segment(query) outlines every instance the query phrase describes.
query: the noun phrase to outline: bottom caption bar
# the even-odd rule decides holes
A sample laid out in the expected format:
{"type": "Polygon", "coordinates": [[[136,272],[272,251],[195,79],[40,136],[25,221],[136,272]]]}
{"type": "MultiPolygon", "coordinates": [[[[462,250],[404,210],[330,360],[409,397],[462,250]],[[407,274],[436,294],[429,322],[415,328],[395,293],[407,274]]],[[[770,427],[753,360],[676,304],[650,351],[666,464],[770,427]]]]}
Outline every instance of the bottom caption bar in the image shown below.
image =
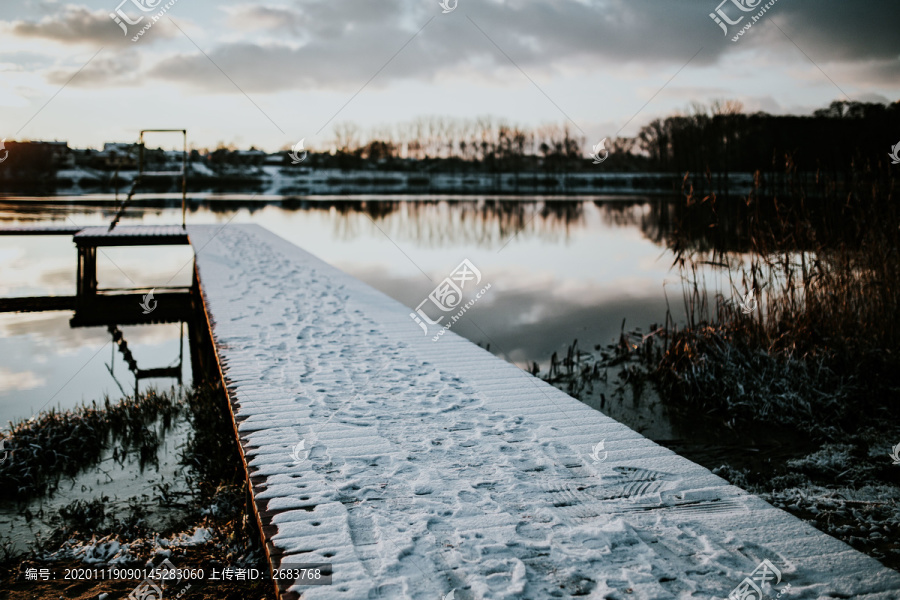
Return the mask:
{"type": "Polygon", "coordinates": [[[167,559],[159,567],[137,568],[115,567],[57,568],[26,568],[23,574],[25,580],[37,582],[55,580],[89,581],[120,580],[142,581],[141,585],[157,588],[161,585],[174,586],[193,582],[274,580],[279,586],[308,585],[332,585],[332,563],[284,563],[270,573],[268,569],[226,567],[209,569],[199,568],[177,567],[167,559]]]}

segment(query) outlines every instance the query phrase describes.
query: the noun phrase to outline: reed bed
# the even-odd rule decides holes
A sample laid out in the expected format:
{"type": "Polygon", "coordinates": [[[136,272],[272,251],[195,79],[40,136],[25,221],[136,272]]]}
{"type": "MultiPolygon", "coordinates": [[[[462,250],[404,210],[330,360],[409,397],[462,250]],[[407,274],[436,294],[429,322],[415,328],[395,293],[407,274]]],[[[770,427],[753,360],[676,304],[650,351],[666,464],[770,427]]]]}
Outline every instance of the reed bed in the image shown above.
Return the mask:
{"type": "MultiPolygon", "coordinates": [[[[650,214],[652,222],[647,234],[673,252],[673,269],[680,275],[683,315],[670,302],[664,323],[650,326],[649,332],[622,329],[617,342],[585,353],[575,341],[561,357],[554,353],[545,380],[577,397],[593,397],[601,389],[621,401],[629,391],[637,401],[646,390],[663,403],[671,420],[689,434],[687,439],[659,440],[732,482],[900,571],[900,546],[894,533],[900,528],[900,473],[887,454],[900,438],[900,423],[896,419],[900,385],[900,216],[897,204],[897,179],[887,165],[853,165],[852,175],[834,183],[819,175],[812,187],[800,183],[789,160],[784,180],[789,193],[776,196],[760,194],[760,187],[747,197],[697,196],[687,183],[679,202],[659,202],[650,214]]],[[[600,392],[600,409],[607,401],[600,392]]]]}
{"type": "Polygon", "coordinates": [[[721,415],[729,425],[777,419],[781,424],[813,427],[817,435],[836,437],[865,423],[884,422],[895,410],[900,384],[900,222],[896,178],[880,168],[860,168],[855,181],[838,187],[821,180],[812,192],[793,184],[789,198],[751,196],[744,198],[697,197],[687,188],[679,206],[671,246],[674,253],[674,267],[681,274],[685,317],[680,326],[669,310],[664,326],[651,328],[651,334],[625,333],[605,357],[605,366],[628,361],[637,364],[669,405],[721,415]]]}
{"type": "Polygon", "coordinates": [[[61,479],[73,477],[99,463],[108,449],[113,447],[113,459],[121,463],[129,452],[135,452],[139,457],[141,470],[157,463],[157,451],[163,438],[183,409],[184,398],[175,392],[163,393],[152,390],[135,398],[127,397],[115,403],[106,397],[102,403],[93,402],[90,406],[83,406],[67,411],[52,410],[12,425],[4,447],[10,452],[9,458],[0,465],[0,500],[22,500],[56,491],[61,479]]]}
{"type": "MultiPolygon", "coordinates": [[[[148,465],[155,461],[161,434],[178,421],[187,421],[191,429],[178,460],[182,468],[176,475],[185,479],[188,492],[172,493],[173,481],[157,484],[152,500],[148,493],[130,499],[123,510],[103,494],[88,500],[76,500],[55,510],[32,515],[48,524],[50,535],[36,538],[26,560],[39,562],[77,560],[86,553],[93,555],[105,548],[122,548],[135,564],[141,564],[165,548],[164,539],[189,537],[200,528],[208,532],[209,539],[193,550],[185,546],[180,560],[201,565],[261,565],[264,555],[249,502],[249,493],[224,393],[220,386],[203,385],[190,391],[162,393],[152,391],[114,403],[109,400],[67,412],[51,411],[15,425],[10,437],[13,454],[2,466],[0,483],[14,482],[18,487],[9,494],[19,501],[55,490],[62,479],[95,466],[114,447],[114,456],[124,458],[126,453],[139,453],[143,462],[146,453],[148,465]],[[158,503],[167,515],[162,531],[150,525],[151,503],[158,503]],[[27,495],[18,495],[19,488],[27,495]]],[[[22,558],[0,547],[1,564],[11,565],[22,558]]]]}

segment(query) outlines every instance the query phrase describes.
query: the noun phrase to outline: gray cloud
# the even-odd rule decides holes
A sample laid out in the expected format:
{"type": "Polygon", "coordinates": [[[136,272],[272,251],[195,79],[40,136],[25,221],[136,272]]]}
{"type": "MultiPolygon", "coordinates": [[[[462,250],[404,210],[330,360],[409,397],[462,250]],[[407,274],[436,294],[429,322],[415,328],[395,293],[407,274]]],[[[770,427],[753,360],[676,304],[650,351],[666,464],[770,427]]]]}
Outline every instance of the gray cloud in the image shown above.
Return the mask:
{"type": "MultiPolygon", "coordinates": [[[[900,14],[900,3],[865,10],[841,0],[780,0],[736,45],[708,17],[720,0],[557,0],[545,3],[522,0],[460,0],[457,10],[442,16],[438,3],[415,0],[342,0],[296,0],[288,5],[246,3],[222,7],[230,41],[204,47],[210,58],[245,91],[259,93],[307,89],[355,90],[383,67],[372,87],[404,79],[429,81],[441,74],[493,76],[513,68],[511,61],[533,78],[576,69],[602,79],[604,67],[629,65],[664,67],[673,73],[703,46],[691,66],[725,64],[750,50],[793,63],[805,61],[804,53],[821,66],[846,65],[848,84],[892,84],[900,74],[900,64],[893,26],[900,14]],[[387,65],[392,56],[427,22],[426,28],[387,65]]],[[[8,27],[15,35],[55,40],[62,43],[131,44],[104,10],[92,11],[85,6],[65,5],[56,16],[35,22],[15,21],[8,27]]],[[[203,91],[237,93],[236,89],[201,52],[190,51],[161,58],[143,74],[203,91]]],[[[111,71],[104,76],[97,64],[79,85],[130,85],[135,79],[106,62],[111,71]]],[[[143,38],[172,37],[178,31],[164,18],[143,38]]],[[[754,67],[745,63],[735,63],[736,70],[754,67]]],[[[208,33],[214,37],[222,33],[211,29],[208,33]]]]}
{"type": "MultiPolygon", "coordinates": [[[[482,72],[511,67],[510,59],[532,76],[562,68],[596,68],[611,64],[670,64],[677,69],[703,46],[693,65],[712,64],[735,51],[753,49],[782,54],[798,51],[768,19],[774,19],[804,51],[822,61],[858,62],[873,67],[859,74],[881,81],[897,72],[898,64],[891,23],[900,15],[900,5],[865,12],[836,0],[812,2],[780,0],[752,33],[734,45],[708,17],[718,2],[651,0],[639,3],[620,0],[586,3],[576,0],[558,0],[552,3],[490,0],[476,4],[461,0],[457,10],[445,16],[431,4],[403,0],[375,3],[359,0],[337,3],[320,0],[306,0],[291,7],[243,4],[227,10],[232,27],[250,32],[267,32],[267,41],[244,41],[222,44],[209,51],[209,56],[247,91],[266,92],[308,87],[350,89],[369,79],[426,21],[429,25],[380,73],[373,86],[399,79],[429,80],[439,73],[469,68],[482,72]]],[[[212,91],[235,90],[201,53],[189,53],[164,60],[152,69],[152,76],[212,91]]]]}
{"type": "MultiPolygon", "coordinates": [[[[490,72],[511,67],[511,61],[535,77],[561,66],[586,67],[603,58],[624,62],[688,60],[700,47],[696,39],[677,37],[665,41],[646,24],[634,23],[648,31],[627,35],[619,31],[628,19],[626,4],[618,4],[614,15],[572,0],[549,6],[532,3],[503,5],[493,2],[443,15],[432,6],[395,0],[383,5],[357,0],[338,5],[319,0],[289,10],[282,7],[242,6],[229,11],[232,23],[249,31],[265,28],[272,34],[265,43],[244,41],[221,45],[208,52],[211,59],[248,91],[275,91],[308,87],[348,89],[368,80],[427,22],[425,29],[380,73],[374,87],[396,79],[413,78],[429,81],[439,73],[467,68],[490,72]],[[611,34],[621,39],[610,41],[611,34]]],[[[190,53],[163,60],[150,72],[153,76],[215,91],[225,91],[231,86],[201,53],[190,53]]],[[[714,35],[715,26],[707,30],[714,35]]]]}
{"type": "MultiPolygon", "coordinates": [[[[83,5],[67,5],[59,8],[57,15],[45,17],[38,21],[19,20],[11,22],[8,27],[12,35],[50,40],[65,44],[86,44],[108,46],[131,46],[131,35],[126,35],[110,17],[111,10],[102,10],[92,11],[83,5]]],[[[141,39],[168,38],[173,36],[178,30],[161,20],[141,39]]],[[[135,31],[140,27],[132,26],[135,31]]],[[[111,3],[111,9],[116,7],[111,3]]]]}
{"type": "Polygon", "coordinates": [[[832,61],[882,60],[900,64],[900,38],[897,33],[897,24],[900,19],[900,2],[861,3],[836,0],[780,0],[770,12],[775,21],[793,41],[817,62],[832,61]]]}

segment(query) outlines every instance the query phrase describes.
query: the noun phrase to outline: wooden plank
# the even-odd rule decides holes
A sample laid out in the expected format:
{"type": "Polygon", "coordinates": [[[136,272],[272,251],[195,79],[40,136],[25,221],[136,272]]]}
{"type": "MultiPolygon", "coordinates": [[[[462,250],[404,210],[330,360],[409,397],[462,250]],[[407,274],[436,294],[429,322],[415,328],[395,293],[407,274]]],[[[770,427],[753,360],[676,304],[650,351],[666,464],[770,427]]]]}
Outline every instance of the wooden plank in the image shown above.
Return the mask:
{"type": "Polygon", "coordinates": [[[76,234],[84,228],[73,226],[19,226],[17,227],[4,227],[0,228],[0,235],[5,236],[33,236],[56,235],[72,235],[76,234]]]}

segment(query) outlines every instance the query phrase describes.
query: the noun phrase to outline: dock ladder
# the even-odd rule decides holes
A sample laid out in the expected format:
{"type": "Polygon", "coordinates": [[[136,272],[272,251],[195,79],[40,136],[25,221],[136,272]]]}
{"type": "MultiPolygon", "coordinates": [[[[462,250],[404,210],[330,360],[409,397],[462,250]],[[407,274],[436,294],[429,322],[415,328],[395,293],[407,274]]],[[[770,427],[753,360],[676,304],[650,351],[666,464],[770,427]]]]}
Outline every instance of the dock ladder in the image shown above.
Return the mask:
{"type": "Polygon", "coordinates": [[[182,228],[186,229],[186,187],[187,165],[187,135],[185,129],[148,129],[140,131],[139,148],[139,159],[138,163],[139,169],[126,198],[121,205],[118,205],[118,195],[116,196],[117,206],[117,212],[107,231],[112,231],[118,223],[135,194],[139,185],[144,177],[180,176],[182,180],[182,228]],[[184,140],[182,162],[182,169],[178,171],[144,171],[144,154],[145,148],[144,137],[145,133],[182,133],[184,140]]]}

